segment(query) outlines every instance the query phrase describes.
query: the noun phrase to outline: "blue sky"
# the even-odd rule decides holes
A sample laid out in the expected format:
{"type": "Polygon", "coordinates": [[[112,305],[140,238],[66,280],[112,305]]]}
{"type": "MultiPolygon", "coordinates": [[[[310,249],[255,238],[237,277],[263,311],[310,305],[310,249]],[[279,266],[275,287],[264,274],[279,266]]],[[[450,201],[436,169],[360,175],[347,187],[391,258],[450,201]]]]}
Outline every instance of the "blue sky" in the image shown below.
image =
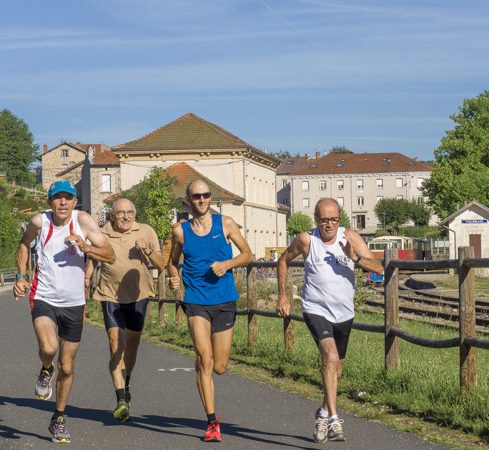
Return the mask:
{"type": "Polygon", "coordinates": [[[63,141],[117,145],[139,137],[191,111],[224,128],[258,148],[271,152],[285,150],[294,153],[326,152],[334,145],[344,145],[356,152],[399,152],[425,160],[431,158],[445,131],[454,127],[449,115],[457,112],[464,99],[472,97],[489,88],[489,3],[485,0],[396,1],[324,0],[25,0],[4,3],[0,17],[0,109],[7,108],[28,123],[38,143],[53,146],[63,141]]]}

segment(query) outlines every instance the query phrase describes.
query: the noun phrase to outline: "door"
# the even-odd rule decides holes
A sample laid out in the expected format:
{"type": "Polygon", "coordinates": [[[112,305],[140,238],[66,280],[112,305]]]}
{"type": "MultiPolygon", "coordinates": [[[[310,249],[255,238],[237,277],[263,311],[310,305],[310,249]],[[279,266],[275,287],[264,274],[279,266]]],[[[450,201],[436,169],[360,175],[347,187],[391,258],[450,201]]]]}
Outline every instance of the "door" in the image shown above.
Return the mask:
{"type": "Polygon", "coordinates": [[[469,237],[469,246],[474,247],[474,257],[477,258],[481,258],[481,235],[479,234],[470,234],[469,237]]]}

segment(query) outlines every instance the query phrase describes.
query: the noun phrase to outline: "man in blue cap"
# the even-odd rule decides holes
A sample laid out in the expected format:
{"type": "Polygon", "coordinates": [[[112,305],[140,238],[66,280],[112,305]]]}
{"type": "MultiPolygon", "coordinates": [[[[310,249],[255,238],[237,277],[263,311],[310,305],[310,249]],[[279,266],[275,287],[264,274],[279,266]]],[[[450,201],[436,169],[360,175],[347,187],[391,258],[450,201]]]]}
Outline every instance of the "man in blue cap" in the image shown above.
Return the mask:
{"type": "Polygon", "coordinates": [[[51,209],[34,216],[27,226],[19,245],[17,253],[17,275],[13,291],[16,298],[23,296],[30,287],[29,297],[33,324],[39,346],[39,354],[42,366],[35,388],[35,394],[38,399],[47,400],[52,396],[52,382],[56,374],[54,360],[58,350],[56,393],[56,409],[49,426],[49,430],[55,443],[70,443],[70,435],[66,428],[64,413],[74,376],[74,362],[82,334],[85,304],[84,270],[86,254],[98,261],[114,263],[115,256],[112,248],[95,221],[89,214],[74,209],[77,203],[76,190],[71,181],[63,180],[52,183],[48,192],[48,203],[51,209]],[[38,261],[31,284],[27,279],[26,273],[30,244],[36,237],[38,261]]]}

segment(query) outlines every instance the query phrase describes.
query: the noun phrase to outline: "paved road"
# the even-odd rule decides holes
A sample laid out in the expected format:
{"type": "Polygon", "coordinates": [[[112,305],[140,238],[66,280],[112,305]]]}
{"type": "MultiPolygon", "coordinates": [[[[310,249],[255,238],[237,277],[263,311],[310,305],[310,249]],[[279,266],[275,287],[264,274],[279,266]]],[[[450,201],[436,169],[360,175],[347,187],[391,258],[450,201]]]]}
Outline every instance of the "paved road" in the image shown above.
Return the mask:
{"type": "MultiPolygon", "coordinates": [[[[76,377],[67,413],[67,421],[72,438],[70,449],[198,449],[216,446],[227,449],[301,449],[336,448],[343,450],[440,449],[448,448],[429,444],[414,436],[346,414],[342,414],[347,439],[345,443],[330,442],[320,445],[312,441],[313,417],[317,402],[279,391],[263,384],[228,374],[217,379],[218,413],[225,417],[222,423],[223,443],[210,445],[201,440],[206,423],[194,382],[193,360],[152,344],[142,343],[137,367],[132,380],[133,399],[131,406],[131,421],[121,425],[114,423],[111,412],[116,400],[107,369],[108,346],[104,330],[86,325],[77,360],[76,377]]],[[[32,448],[53,448],[47,428],[54,406],[53,401],[36,400],[33,393],[35,379],[40,367],[28,307],[28,301],[15,302],[7,290],[0,293],[0,341],[2,345],[0,372],[0,449],[32,448]]]]}

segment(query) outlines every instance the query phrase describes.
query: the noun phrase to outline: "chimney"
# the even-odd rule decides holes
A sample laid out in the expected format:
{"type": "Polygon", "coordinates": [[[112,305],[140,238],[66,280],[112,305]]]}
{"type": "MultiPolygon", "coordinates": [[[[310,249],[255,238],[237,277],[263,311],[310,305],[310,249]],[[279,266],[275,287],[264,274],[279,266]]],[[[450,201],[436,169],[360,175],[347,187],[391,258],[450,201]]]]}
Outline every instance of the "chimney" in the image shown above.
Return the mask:
{"type": "Polygon", "coordinates": [[[43,154],[46,153],[47,153],[48,149],[48,148],[47,144],[43,144],[43,154]]]}
{"type": "Polygon", "coordinates": [[[320,151],[321,150],[317,149],[315,154],[315,158],[318,159],[320,159],[320,151]]]}

